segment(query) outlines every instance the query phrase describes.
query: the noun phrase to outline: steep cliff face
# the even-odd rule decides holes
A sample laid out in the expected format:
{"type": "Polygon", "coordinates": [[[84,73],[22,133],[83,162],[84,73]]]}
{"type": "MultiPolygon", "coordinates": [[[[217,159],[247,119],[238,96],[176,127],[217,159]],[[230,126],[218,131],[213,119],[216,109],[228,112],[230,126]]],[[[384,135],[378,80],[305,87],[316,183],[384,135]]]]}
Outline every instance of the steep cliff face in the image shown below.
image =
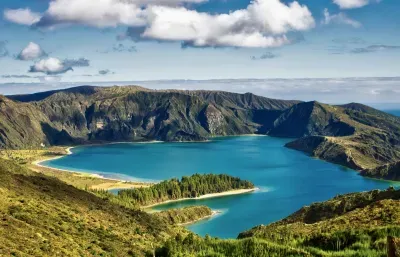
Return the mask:
{"type": "Polygon", "coordinates": [[[9,99],[4,97],[0,97],[0,145],[9,148],[28,148],[32,146],[39,146],[42,144],[50,144],[47,135],[48,132],[46,124],[50,122],[47,116],[43,114],[40,110],[29,104],[20,103],[16,103],[9,99]]]}
{"type": "MultiPolygon", "coordinates": [[[[42,129],[37,130],[45,136],[36,136],[37,133],[16,135],[15,142],[10,142],[7,147],[22,147],[19,142],[19,137],[25,138],[28,145],[37,146],[42,143],[49,144],[64,144],[111,141],[161,140],[166,141],[200,141],[212,136],[245,134],[250,133],[257,133],[260,127],[272,122],[273,118],[268,118],[270,113],[266,112],[265,119],[256,118],[256,112],[264,111],[282,111],[297,103],[296,101],[287,101],[270,99],[249,94],[244,95],[217,91],[181,91],[175,90],[159,91],[151,90],[135,86],[102,88],[84,86],[69,89],[26,95],[10,96],[14,101],[14,107],[25,105],[40,113],[42,129]]],[[[271,112],[271,117],[275,118],[276,114],[271,112]]],[[[5,120],[1,120],[5,124],[9,123],[5,120]]]]}
{"type": "Polygon", "coordinates": [[[368,169],[362,170],[360,174],[363,176],[388,180],[400,181],[400,161],[395,162],[382,165],[372,169],[368,169]]]}
{"type": "Polygon", "coordinates": [[[355,132],[355,128],[352,126],[340,120],[339,116],[335,113],[337,112],[336,107],[323,104],[316,102],[306,102],[297,104],[282,113],[274,122],[273,127],[269,132],[270,135],[281,136],[288,136],[297,138],[300,137],[312,135],[341,136],[351,135],[355,132]]]}

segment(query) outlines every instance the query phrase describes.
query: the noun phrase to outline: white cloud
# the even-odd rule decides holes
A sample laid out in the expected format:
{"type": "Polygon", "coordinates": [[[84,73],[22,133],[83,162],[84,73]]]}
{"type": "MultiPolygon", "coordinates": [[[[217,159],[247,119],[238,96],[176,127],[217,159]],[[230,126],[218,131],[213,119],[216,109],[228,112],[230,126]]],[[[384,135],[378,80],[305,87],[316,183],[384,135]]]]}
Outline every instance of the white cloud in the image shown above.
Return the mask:
{"type": "Polygon", "coordinates": [[[37,72],[44,73],[48,75],[51,75],[65,73],[70,70],[72,70],[73,69],[69,66],[65,66],[63,62],[60,60],[56,58],[50,57],[51,58],[44,59],[37,62],[32,66],[30,68],[29,72],[37,72]]]}
{"type": "Polygon", "coordinates": [[[127,0],[123,1],[119,0],[84,0],[53,0],[49,5],[44,17],[38,25],[43,26],[52,26],[59,23],[82,24],[103,28],[106,27],[115,27],[119,25],[138,26],[144,26],[146,23],[146,11],[143,7],[150,5],[158,5],[175,6],[184,3],[200,3],[208,0],[127,0]]]}
{"type": "Polygon", "coordinates": [[[325,9],[324,12],[324,19],[322,22],[322,24],[327,25],[334,23],[336,24],[340,24],[352,26],[352,27],[357,28],[361,27],[362,25],[361,23],[348,17],[345,13],[339,12],[341,13],[333,14],[331,15],[328,10],[329,9],[325,9]]]}
{"type": "Polygon", "coordinates": [[[90,62],[89,60],[84,58],[74,59],[67,59],[61,60],[57,58],[49,57],[50,58],[40,60],[30,67],[29,73],[30,72],[37,72],[44,73],[48,75],[52,75],[65,73],[69,71],[73,71],[73,67],[86,67],[90,66],[90,62]]]}
{"type": "Polygon", "coordinates": [[[39,45],[33,42],[30,42],[20,53],[17,57],[17,59],[26,61],[27,60],[33,60],[37,59],[46,55],[46,54],[39,45]]]}
{"type": "Polygon", "coordinates": [[[24,9],[8,9],[4,10],[4,18],[9,21],[15,23],[23,25],[31,25],[36,23],[41,19],[41,15],[38,13],[33,12],[29,9],[28,8],[24,9]]]}
{"type": "Polygon", "coordinates": [[[191,10],[182,7],[176,8],[157,6],[152,6],[148,8],[149,23],[142,35],[143,37],[161,40],[166,40],[183,41],[194,46],[224,46],[247,47],[276,47],[290,42],[284,34],[290,31],[300,31],[307,30],[314,27],[315,23],[311,13],[306,6],[302,6],[296,2],[286,5],[278,0],[256,0],[249,5],[246,9],[239,10],[226,14],[212,15],[191,10]]]}
{"type": "Polygon", "coordinates": [[[333,0],[334,3],[338,5],[341,9],[348,9],[359,8],[367,5],[372,2],[376,2],[377,3],[381,1],[382,0],[333,0]]]}
{"type": "Polygon", "coordinates": [[[103,0],[100,1],[96,0],[88,0],[84,1],[78,0],[57,0],[50,2],[49,7],[45,14],[45,15],[38,25],[49,26],[59,23],[83,24],[98,27],[114,27],[119,25],[138,26],[144,25],[145,23],[143,11],[140,6],[131,1],[103,0]]]}
{"type": "Polygon", "coordinates": [[[128,0],[124,1],[116,0],[88,0],[84,1],[78,0],[53,0],[43,17],[35,26],[42,27],[52,27],[62,24],[80,24],[98,27],[113,27],[121,25],[136,28],[135,32],[140,33],[135,36],[139,39],[146,39],[177,41],[181,41],[186,45],[201,47],[209,46],[260,47],[275,47],[290,43],[286,33],[293,31],[303,31],[311,29],[316,25],[314,19],[308,8],[295,1],[287,5],[279,0],[256,0],[251,2],[246,9],[241,9],[225,14],[211,14],[188,9],[178,5],[185,2],[198,3],[206,0],[128,0]]]}

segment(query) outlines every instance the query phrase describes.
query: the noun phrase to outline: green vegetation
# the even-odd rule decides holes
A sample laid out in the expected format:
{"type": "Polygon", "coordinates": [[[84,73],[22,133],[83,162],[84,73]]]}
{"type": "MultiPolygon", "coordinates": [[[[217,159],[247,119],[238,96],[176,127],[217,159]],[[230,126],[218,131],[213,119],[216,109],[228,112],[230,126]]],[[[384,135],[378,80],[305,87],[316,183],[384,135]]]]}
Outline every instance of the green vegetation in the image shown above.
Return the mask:
{"type": "Polygon", "coordinates": [[[179,227],[173,228],[161,219],[139,210],[122,206],[97,197],[91,193],[80,190],[57,179],[33,172],[10,161],[0,159],[0,256],[145,256],[151,253],[153,249],[171,236],[187,232],[179,227]]]}
{"type": "Polygon", "coordinates": [[[212,193],[219,193],[233,190],[254,188],[254,186],[251,182],[227,175],[206,174],[206,175],[195,174],[189,177],[184,176],[181,180],[177,179],[166,180],[148,187],[122,190],[118,193],[119,197],[133,199],[138,205],[145,206],[170,200],[176,200],[184,198],[193,198],[212,193]]]}
{"type": "Polygon", "coordinates": [[[170,240],[156,251],[158,256],[168,257],[189,256],[216,256],[220,257],[237,256],[261,257],[266,256],[326,256],[345,257],[349,256],[360,257],[382,257],[387,256],[387,236],[400,237],[400,191],[391,188],[385,191],[375,191],[342,195],[325,202],[317,203],[302,209],[283,220],[266,226],[262,225],[240,234],[237,240],[224,240],[209,237],[201,238],[190,234],[185,237],[178,237],[170,240]]]}
{"type": "Polygon", "coordinates": [[[311,237],[299,237],[291,239],[290,243],[279,243],[273,241],[255,237],[232,240],[225,240],[207,237],[203,238],[189,234],[185,237],[179,236],[168,241],[164,246],[156,249],[156,257],[206,257],[210,256],[227,257],[291,257],[289,256],[298,257],[302,256],[313,257],[387,257],[387,252],[386,247],[387,235],[400,235],[400,231],[399,227],[389,227],[389,228],[378,230],[349,230],[330,234],[328,233],[315,235],[311,237]]]}
{"type": "Polygon", "coordinates": [[[387,164],[371,169],[367,169],[363,170],[360,174],[363,176],[388,180],[399,181],[400,181],[400,161],[395,162],[387,164]]]}
{"type": "MultiPolygon", "coordinates": [[[[383,191],[374,191],[341,195],[325,202],[313,204],[303,208],[281,221],[265,226],[261,225],[240,234],[238,239],[226,240],[208,237],[202,238],[191,233],[184,228],[174,225],[193,221],[209,215],[211,210],[204,206],[193,207],[150,214],[139,210],[136,202],[128,196],[114,195],[104,190],[82,191],[55,178],[31,171],[11,161],[0,159],[0,256],[145,256],[176,257],[215,256],[222,257],[307,256],[336,257],[359,256],[381,257],[386,256],[387,236],[400,237],[400,190],[390,189],[383,191]]],[[[252,186],[251,183],[221,175],[215,177],[213,185],[232,184],[238,187],[252,186]]],[[[164,184],[181,185],[187,180],[188,185],[197,185],[193,181],[213,182],[209,175],[195,175],[189,178],[168,181],[164,184]]],[[[223,186],[219,189],[223,191],[228,188],[223,186]]]]}
{"type": "Polygon", "coordinates": [[[187,207],[178,209],[169,209],[164,211],[152,213],[152,215],[154,215],[162,219],[167,223],[172,225],[177,224],[185,224],[190,223],[209,217],[211,217],[213,213],[211,209],[209,207],[205,206],[191,206],[187,207]]]}
{"type": "Polygon", "coordinates": [[[156,250],[156,256],[159,257],[234,257],[284,257],[315,256],[301,249],[298,249],[260,239],[254,238],[239,240],[223,240],[216,238],[211,238],[207,236],[204,238],[199,237],[189,233],[186,237],[178,236],[174,239],[170,239],[164,246],[156,250]]]}
{"type": "Polygon", "coordinates": [[[337,196],[324,202],[314,203],[309,206],[304,207],[276,224],[286,224],[298,222],[309,224],[329,219],[335,218],[342,215],[359,208],[363,208],[378,201],[387,200],[400,200],[400,190],[395,190],[392,186],[386,190],[376,190],[358,193],[351,193],[337,196]]]}
{"type": "Polygon", "coordinates": [[[138,207],[170,200],[198,197],[207,194],[254,187],[253,183],[224,175],[196,175],[165,181],[147,188],[127,189],[115,196],[104,190],[117,182],[32,166],[33,160],[63,155],[63,149],[49,146],[125,141],[162,140],[166,141],[203,140],[213,136],[256,133],[287,137],[302,137],[286,145],[322,159],[358,170],[365,176],[395,180],[399,180],[400,140],[400,119],[366,106],[354,103],[341,106],[333,106],[320,103],[276,100],[249,94],[238,94],[215,91],[155,91],[134,86],[126,87],[81,87],[22,96],[0,97],[0,149],[0,199],[0,256],[152,256],[156,248],[156,256],[252,257],[277,256],[375,256],[386,256],[387,236],[400,237],[400,192],[392,189],[342,195],[327,201],[310,205],[282,220],[266,226],[261,225],[240,234],[237,240],[225,240],[209,237],[201,238],[174,224],[192,221],[209,213],[208,207],[192,207],[152,214],[141,211],[138,207]],[[16,151],[9,149],[25,149],[16,151]]]}
{"type": "Polygon", "coordinates": [[[149,183],[135,182],[124,182],[103,178],[83,173],[66,171],[35,165],[34,162],[46,160],[53,158],[61,157],[69,153],[65,147],[48,147],[50,148],[17,150],[9,149],[0,149],[0,158],[11,160],[32,170],[46,175],[51,177],[55,177],[69,184],[81,189],[99,189],[128,188],[141,187],[150,185],[149,183]]]}
{"type": "Polygon", "coordinates": [[[373,169],[378,166],[395,162],[400,160],[400,118],[374,109],[367,106],[355,103],[341,106],[334,106],[323,104],[316,102],[310,102],[296,105],[287,110],[280,118],[274,131],[281,132],[280,136],[290,135],[302,137],[287,144],[287,147],[306,152],[311,155],[327,161],[345,166],[357,170],[373,169]],[[302,124],[297,126],[291,126],[294,124],[302,124]]]}
{"type": "Polygon", "coordinates": [[[65,147],[49,147],[51,148],[35,149],[14,150],[10,149],[0,149],[0,157],[5,159],[12,160],[16,163],[23,165],[28,165],[35,161],[64,156],[67,152],[65,147]]]}

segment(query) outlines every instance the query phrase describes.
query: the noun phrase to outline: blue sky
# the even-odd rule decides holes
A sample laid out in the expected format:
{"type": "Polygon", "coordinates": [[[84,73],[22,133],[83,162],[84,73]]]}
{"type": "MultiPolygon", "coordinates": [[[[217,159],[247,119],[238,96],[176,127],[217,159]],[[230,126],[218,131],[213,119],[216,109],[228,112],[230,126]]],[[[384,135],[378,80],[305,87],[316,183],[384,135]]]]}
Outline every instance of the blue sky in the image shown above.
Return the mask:
{"type": "Polygon", "coordinates": [[[400,0],[300,0],[296,2],[275,0],[258,0],[252,3],[247,0],[55,0],[1,0],[0,7],[2,16],[0,29],[0,83],[126,81],[185,79],[202,80],[206,79],[285,78],[399,77],[400,43],[400,0]]]}

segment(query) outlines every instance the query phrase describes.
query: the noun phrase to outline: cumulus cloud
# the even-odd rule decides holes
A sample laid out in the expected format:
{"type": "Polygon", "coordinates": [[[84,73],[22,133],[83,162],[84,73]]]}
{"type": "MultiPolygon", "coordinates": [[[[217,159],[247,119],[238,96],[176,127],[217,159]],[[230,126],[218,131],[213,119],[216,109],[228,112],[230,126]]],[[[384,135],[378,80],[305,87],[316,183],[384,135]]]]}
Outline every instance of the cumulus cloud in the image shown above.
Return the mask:
{"type": "Polygon", "coordinates": [[[359,8],[367,5],[373,2],[379,3],[381,0],[333,0],[334,3],[338,5],[341,9],[348,9],[359,8]]]}
{"type": "Polygon", "coordinates": [[[37,59],[46,55],[46,54],[39,45],[33,42],[30,42],[20,53],[17,57],[17,59],[26,61],[29,60],[33,60],[37,59]]]}
{"type": "Polygon", "coordinates": [[[258,60],[273,59],[278,57],[279,56],[271,52],[267,52],[259,56],[251,56],[250,58],[253,60],[258,60]]]}
{"type": "Polygon", "coordinates": [[[350,51],[353,53],[358,54],[359,54],[375,52],[381,51],[394,50],[400,50],[400,46],[392,45],[372,45],[362,48],[356,48],[350,51]]]}
{"type": "Polygon", "coordinates": [[[344,13],[340,12],[341,13],[333,14],[331,15],[328,10],[329,9],[324,9],[324,19],[322,22],[323,25],[336,24],[348,25],[354,27],[354,28],[358,28],[362,26],[363,25],[359,22],[350,18],[344,13]]]}
{"type": "Polygon", "coordinates": [[[109,70],[110,69],[107,69],[103,70],[99,70],[99,75],[105,75],[114,74],[116,73],[109,70]]]}
{"type": "Polygon", "coordinates": [[[69,71],[73,71],[73,67],[86,67],[90,65],[90,61],[84,58],[76,59],[69,59],[61,60],[57,58],[50,57],[50,58],[40,60],[30,67],[29,73],[30,72],[37,72],[44,73],[48,75],[52,75],[61,74],[65,73],[69,71]]]}
{"type": "Polygon", "coordinates": [[[159,40],[174,41],[183,41],[186,46],[190,45],[198,47],[205,46],[209,46],[213,47],[220,46],[249,47],[275,47],[290,43],[285,33],[292,31],[303,31],[312,28],[315,24],[311,13],[306,6],[302,6],[297,2],[286,5],[278,0],[256,0],[245,9],[238,10],[227,14],[212,15],[187,9],[183,7],[175,8],[160,6],[152,6],[148,8],[149,18],[149,24],[141,35],[141,37],[159,40]]]}
{"type": "Polygon", "coordinates": [[[44,73],[49,75],[66,73],[68,71],[73,70],[72,67],[65,66],[62,61],[56,58],[50,57],[51,58],[41,60],[35,63],[35,64],[31,66],[29,72],[39,72],[44,73]]]}
{"type": "Polygon", "coordinates": [[[8,41],[0,41],[0,58],[4,57],[9,56],[9,52],[7,48],[8,41]]]}
{"type": "Polygon", "coordinates": [[[42,19],[36,24],[39,26],[53,26],[59,24],[80,24],[89,25],[101,28],[110,27],[114,27],[119,25],[136,26],[144,26],[146,23],[146,11],[144,7],[148,5],[160,5],[173,6],[180,5],[184,3],[200,3],[207,0],[127,0],[123,1],[117,0],[104,0],[100,1],[96,0],[53,0],[50,4],[42,19]]]}
{"type": "Polygon", "coordinates": [[[213,14],[195,11],[179,5],[186,2],[198,3],[204,0],[155,0],[151,1],[137,0],[120,1],[116,0],[105,0],[101,1],[93,0],[55,0],[49,3],[49,7],[40,20],[33,26],[40,27],[53,27],[63,24],[81,24],[103,28],[108,27],[113,27],[121,25],[130,27],[125,35],[121,35],[120,40],[129,37],[136,40],[179,41],[186,46],[203,47],[207,46],[214,47],[224,46],[243,47],[275,47],[291,43],[286,34],[290,32],[305,31],[315,27],[315,21],[307,6],[301,5],[296,1],[286,4],[278,0],[254,0],[244,9],[237,10],[226,14],[213,14]]]}
{"type": "Polygon", "coordinates": [[[3,14],[5,20],[18,24],[25,25],[31,25],[36,23],[39,22],[42,16],[38,13],[34,12],[27,8],[25,9],[6,9],[3,14]]]}
{"type": "Polygon", "coordinates": [[[82,24],[102,28],[111,27],[115,27],[119,25],[137,26],[141,26],[145,25],[145,14],[143,9],[133,1],[104,0],[100,1],[94,0],[88,0],[84,1],[78,0],[57,0],[50,2],[49,7],[40,21],[36,23],[36,26],[41,27],[51,27],[60,24],[82,24]]]}

